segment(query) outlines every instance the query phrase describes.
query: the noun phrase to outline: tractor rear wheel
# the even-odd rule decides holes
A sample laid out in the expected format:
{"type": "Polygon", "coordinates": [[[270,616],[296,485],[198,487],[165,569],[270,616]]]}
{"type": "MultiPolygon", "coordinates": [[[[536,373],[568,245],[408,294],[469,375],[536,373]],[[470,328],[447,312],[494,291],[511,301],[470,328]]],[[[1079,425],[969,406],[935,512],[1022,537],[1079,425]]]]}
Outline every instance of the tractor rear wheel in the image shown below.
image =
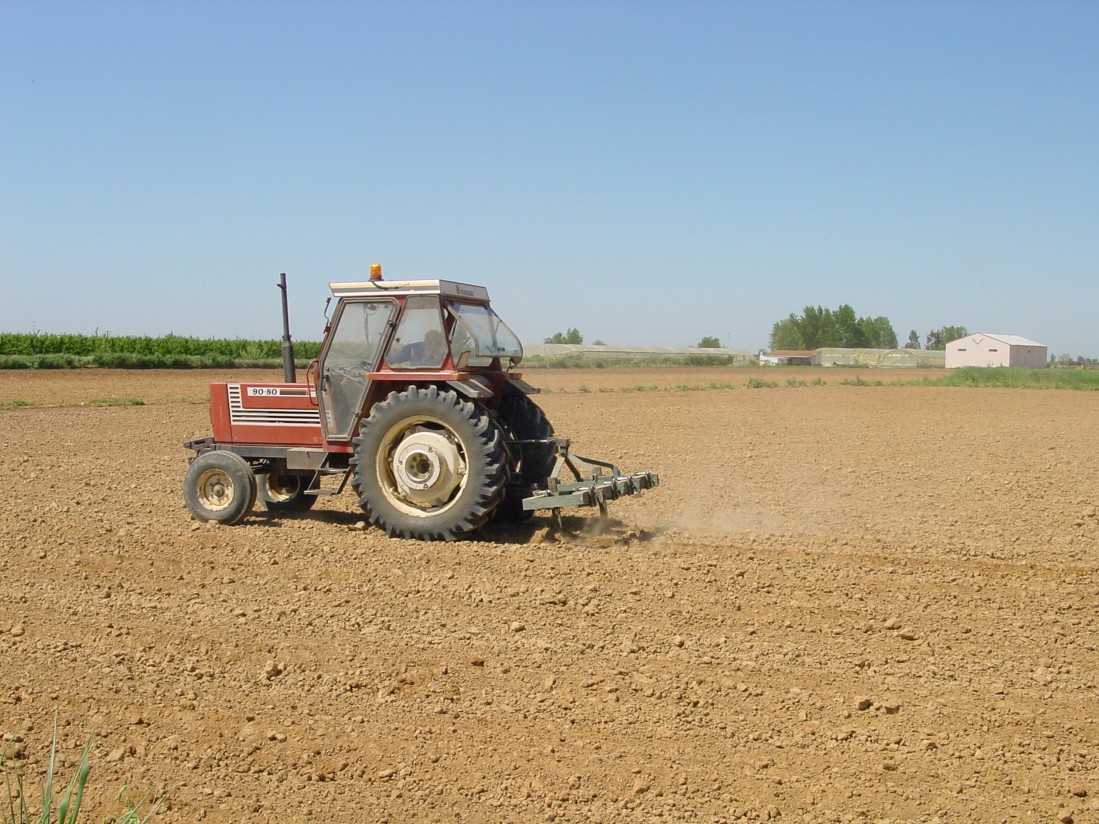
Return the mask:
{"type": "Polygon", "coordinates": [[[554,430],[542,409],[525,394],[503,395],[497,414],[498,419],[508,436],[511,464],[511,484],[507,491],[504,503],[498,509],[496,515],[498,520],[519,521],[525,520],[533,515],[533,511],[523,509],[522,502],[533,488],[544,488],[555,466],[557,451],[553,442],[554,430]]]}
{"type": "Polygon", "coordinates": [[[375,405],[355,441],[353,486],[371,523],[381,526],[390,535],[427,540],[456,540],[479,528],[491,517],[503,496],[509,473],[502,433],[488,410],[447,390],[441,392],[437,386],[413,387],[394,393],[375,405]]]}
{"type": "Polygon", "coordinates": [[[317,496],[307,493],[312,476],[278,471],[274,471],[259,476],[260,496],[266,510],[270,512],[302,512],[311,509],[317,500],[317,496]]]}
{"type": "Polygon", "coordinates": [[[237,524],[252,511],[257,495],[257,483],[251,467],[245,459],[232,452],[216,450],[203,453],[192,461],[185,476],[183,486],[184,499],[190,512],[199,521],[213,521],[227,525],[237,524]]]}

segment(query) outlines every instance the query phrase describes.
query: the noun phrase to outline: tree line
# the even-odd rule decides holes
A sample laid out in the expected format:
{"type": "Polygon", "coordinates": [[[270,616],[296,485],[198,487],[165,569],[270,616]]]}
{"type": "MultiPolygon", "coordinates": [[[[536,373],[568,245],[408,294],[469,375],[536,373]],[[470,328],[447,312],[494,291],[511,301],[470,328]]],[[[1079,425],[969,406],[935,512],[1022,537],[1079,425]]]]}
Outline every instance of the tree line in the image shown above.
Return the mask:
{"type": "Polygon", "coordinates": [[[843,304],[835,310],[819,307],[807,306],[801,315],[791,314],[773,325],[770,342],[772,350],[813,350],[821,348],[897,348],[897,336],[888,318],[883,316],[873,317],[858,317],[850,304],[843,304]]]}
{"type": "MultiPolygon", "coordinates": [[[[834,310],[817,306],[806,306],[801,315],[791,314],[786,318],[773,324],[769,347],[773,350],[814,350],[822,348],[851,348],[898,349],[898,338],[889,319],[883,316],[858,316],[850,304],[843,304],[834,310]]],[[[964,326],[944,326],[927,332],[925,349],[942,351],[948,342],[964,337],[969,334],[964,326]]],[[[905,348],[921,349],[919,333],[911,329],[905,348]]]]}

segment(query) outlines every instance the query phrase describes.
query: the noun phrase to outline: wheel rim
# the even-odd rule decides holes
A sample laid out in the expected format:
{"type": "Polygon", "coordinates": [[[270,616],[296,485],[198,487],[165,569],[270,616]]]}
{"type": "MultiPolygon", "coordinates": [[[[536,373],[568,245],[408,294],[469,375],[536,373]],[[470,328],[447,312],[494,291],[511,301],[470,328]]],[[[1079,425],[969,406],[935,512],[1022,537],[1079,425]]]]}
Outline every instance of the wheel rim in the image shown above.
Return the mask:
{"type": "Polygon", "coordinates": [[[438,420],[427,418],[402,421],[387,432],[378,451],[376,467],[381,489],[391,504],[403,512],[420,517],[442,513],[453,505],[467,484],[467,462],[461,441],[451,429],[438,420]]]}
{"type": "Polygon", "coordinates": [[[299,476],[287,474],[273,474],[268,476],[266,489],[268,500],[279,502],[284,502],[293,499],[299,492],[301,488],[301,480],[299,476]]]}
{"type": "Polygon", "coordinates": [[[233,482],[230,476],[220,469],[208,469],[201,474],[197,483],[197,497],[203,507],[210,511],[221,511],[227,509],[233,501],[235,491],[233,482]]]}

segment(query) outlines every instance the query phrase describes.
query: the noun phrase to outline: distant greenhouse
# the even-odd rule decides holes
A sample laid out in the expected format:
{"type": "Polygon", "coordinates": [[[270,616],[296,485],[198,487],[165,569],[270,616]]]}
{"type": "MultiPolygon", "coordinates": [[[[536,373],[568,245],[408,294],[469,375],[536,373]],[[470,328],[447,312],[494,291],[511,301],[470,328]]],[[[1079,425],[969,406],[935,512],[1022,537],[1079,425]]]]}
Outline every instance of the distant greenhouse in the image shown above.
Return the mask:
{"type": "Polygon", "coordinates": [[[597,361],[620,361],[627,365],[630,361],[650,361],[654,359],[667,359],[672,360],[693,358],[720,358],[729,359],[734,365],[747,365],[755,360],[754,356],[745,350],[725,348],[677,347],[652,347],[605,345],[557,344],[524,344],[524,357],[551,360],[570,358],[597,361]]]}
{"type": "Polygon", "coordinates": [[[946,353],[940,350],[896,349],[863,349],[823,348],[819,350],[821,366],[875,367],[880,368],[946,368],[946,353]]]}

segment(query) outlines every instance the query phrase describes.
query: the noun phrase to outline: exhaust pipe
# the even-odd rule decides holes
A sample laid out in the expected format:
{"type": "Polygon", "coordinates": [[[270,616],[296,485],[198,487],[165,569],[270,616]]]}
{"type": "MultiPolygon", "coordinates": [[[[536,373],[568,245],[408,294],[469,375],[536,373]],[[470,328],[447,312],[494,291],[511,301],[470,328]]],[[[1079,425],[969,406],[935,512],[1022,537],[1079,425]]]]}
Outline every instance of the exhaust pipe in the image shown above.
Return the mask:
{"type": "Polygon", "coordinates": [[[280,273],[279,287],[282,293],[281,297],[283,322],[283,333],[281,349],[284,383],[297,383],[294,352],[290,334],[286,277],[286,273],[280,273]]]}

